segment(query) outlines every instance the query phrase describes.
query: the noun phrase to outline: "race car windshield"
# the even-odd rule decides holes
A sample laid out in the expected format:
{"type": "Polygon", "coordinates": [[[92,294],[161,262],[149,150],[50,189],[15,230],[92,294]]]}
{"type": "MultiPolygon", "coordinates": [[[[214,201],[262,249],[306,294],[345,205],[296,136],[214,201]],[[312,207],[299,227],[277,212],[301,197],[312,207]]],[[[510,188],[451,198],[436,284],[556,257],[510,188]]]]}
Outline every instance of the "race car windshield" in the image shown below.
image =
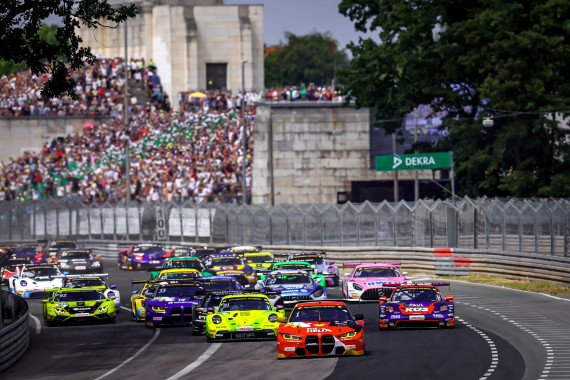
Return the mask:
{"type": "Polygon", "coordinates": [[[256,264],[263,263],[273,262],[273,258],[269,256],[249,256],[244,258],[246,259],[246,260],[256,264]]]}
{"type": "Polygon", "coordinates": [[[160,247],[137,247],[132,251],[140,255],[141,254],[160,254],[162,255],[166,252],[160,247]]]}
{"type": "Polygon", "coordinates": [[[299,264],[286,264],[284,265],[279,265],[275,267],[275,270],[278,270],[279,268],[283,269],[298,270],[311,270],[311,272],[313,268],[311,266],[299,264]]]}
{"type": "Polygon", "coordinates": [[[399,273],[393,268],[383,268],[380,267],[376,268],[362,268],[356,271],[353,277],[400,277],[399,273]]]}
{"type": "Polygon", "coordinates": [[[21,277],[37,277],[52,276],[56,276],[61,275],[59,271],[57,269],[53,268],[27,268],[21,273],[21,277]]]}
{"type": "Polygon", "coordinates": [[[63,253],[62,251],[61,258],[64,259],[91,259],[92,257],[91,253],[89,252],[68,252],[64,251],[63,253]]]}
{"type": "Polygon", "coordinates": [[[268,311],[272,309],[270,303],[263,299],[250,299],[246,300],[240,299],[235,299],[233,300],[228,300],[221,305],[220,306],[219,311],[236,311],[255,310],[268,311]]]}
{"type": "Polygon", "coordinates": [[[143,291],[143,296],[147,297],[151,297],[154,293],[155,292],[157,287],[150,287],[143,291]]]}
{"type": "Polygon", "coordinates": [[[192,297],[196,296],[197,292],[202,290],[202,288],[195,286],[171,286],[167,287],[162,287],[157,290],[156,297],[192,297]]]}
{"type": "Polygon", "coordinates": [[[55,301],[63,301],[67,302],[82,301],[103,300],[105,297],[100,293],[96,291],[88,291],[82,292],[84,291],[77,292],[65,292],[57,294],[54,298],[55,301]]]}
{"type": "Polygon", "coordinates": [[[397,302],[415,301],[424,302],[433,302],[442,300],[442,298],[438,291],[430,289],[417,289],[409,288],[407,289],[396,289],[391,299],[392,301],[397,302]]]}
{"type": "Polygon", "coordinates": [[[77,243],[75,242],[53,242],[50,247],[51,248],[58,248],[56,249],[65,248],[77,248],[77,243]]]}
{"type": "Polygon", "coordinates": [[[346,321],[353,320],[349,312],[346,308],[342,307],[334,307],[320,308],[316,307],[314,308],[302,308],[296,309],[292,312],[290,317],[289,322],[304,322],[311,321],[334,322],[346,321]]]}
{"type": "Polygon", "coordinates": [[[26,256],[33,256],[37,253],[36,249],[32,248],[11,248],[10,250],[12,251],[13,255],[17,257],[26,256]]]}
{"type": "Polygon", "coordinates": [[[210,266],[233,266],[242,265],[241,259],[237,258],[213,258],[211,262],[210,266]]]}
{"type": "Polygon", "coordinates": [[[208,297],[205,299],[203,307],[205,308],[214,307],[218,307],[220,303],[224,296],[220,295],[218,296],[214,296],[208,297]]]}
{"type": "Polygon", "coordinates": [[[311,277],[307,275],[298,274],[294,274],[290,275],[289,274],[285,275],[274,275],[270,276],[267,280],[266,285],[279,285],[300,284],[311,284],[313,281],[311,277]]]}
{"type": "Polygon", "coordinates": [[[242,286],[235,280],[211,280],[202,283],[202,287],[206,290],[211,291],[238,290],[243,290],[242,286]]]}
{"type": "Polygon", "coordinates": [[[193,278],[197,278],[199,274],[195,272],[180,272],[178,273],[169,273],[161,275],[160,278],[161,280],[172,279],[178,279],[193,278]]]}
{"type": "Polygon", "coordinates": [[[163,267],[170,269],[177,269],[181,268],[188,269],[195,269],[201,271],[204,269],[202,263],[198,260],[177,260],[173,261],[169,261],[165,262],[165,266],[163,267]]]}
{"type": "Polygon", "coordinates": [[[70,281],[65,284],[66,289],[67,288],[73,288],[90,287],[101,286],[105,286],[104,282],[102,280],[94,279],[84,279],[86,280],[74,281],[70,281]]]}
{"type": "Polygon", "coordinates": [[[315,256],[311,257],[301,256],[303,255],[299,256],[292,256],[291,261],[304,261],[309,263],[312,265],[323,265],[323,259],[324,258],[315,256]]]}

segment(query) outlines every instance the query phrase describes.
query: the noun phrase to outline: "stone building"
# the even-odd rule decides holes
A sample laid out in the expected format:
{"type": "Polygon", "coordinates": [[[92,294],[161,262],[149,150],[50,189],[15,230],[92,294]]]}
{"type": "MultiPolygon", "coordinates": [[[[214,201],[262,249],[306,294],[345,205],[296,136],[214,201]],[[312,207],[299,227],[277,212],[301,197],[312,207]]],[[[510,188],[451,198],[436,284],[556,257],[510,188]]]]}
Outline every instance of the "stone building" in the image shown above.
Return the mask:
{"type": "MultiPolygon", "coordinates": [[[[246,89],[262,90],[264,86],[263,34],[264,28],[264,9],[262,5],[224,5],[223,0],[110,0],[111,5],[129,2],[137,4],[141,10],[140,15],[127,21],[127,49],[129,58],[144,58],[148,64],[151,58],[157,66],[162,84],[174,103],[178,93],[182,91],[226,88],[235,91],[242,90],[242,61],[244,66],[244,81],[246,89]]],[[[106,57],[124,57],[125,25],[121,24],[116,28],[80,29],[79,34],[83,40],[83,44],[91,47],[94,54],[106,57]]]]}

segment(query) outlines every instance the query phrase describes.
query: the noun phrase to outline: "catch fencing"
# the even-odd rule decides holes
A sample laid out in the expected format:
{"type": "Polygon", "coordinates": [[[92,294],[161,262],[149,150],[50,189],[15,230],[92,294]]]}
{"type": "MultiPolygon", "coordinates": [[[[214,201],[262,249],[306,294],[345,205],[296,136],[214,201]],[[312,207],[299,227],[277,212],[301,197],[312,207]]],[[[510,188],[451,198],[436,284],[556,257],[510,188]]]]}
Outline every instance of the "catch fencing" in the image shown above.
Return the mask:
{"type": "Polygon", "coordinates": [[[429,200],[354,204],[296,205],[279,205],[272,207],[215,203],[165,202],[147,203],[100,203],[85,204],[80,199],[65,198],[60,200],[17,202],[0,202],[0,241],[41,240],[56,238],[91,240],[184,242],[201,244],[326,246],[335,247],[442,247],[492,250],[568,256],[568,228],[570,224],[570,201],[564,199],[552,200],[505,200],[484,198],[474,199],[466,198],[455,201],[429,200]]]}

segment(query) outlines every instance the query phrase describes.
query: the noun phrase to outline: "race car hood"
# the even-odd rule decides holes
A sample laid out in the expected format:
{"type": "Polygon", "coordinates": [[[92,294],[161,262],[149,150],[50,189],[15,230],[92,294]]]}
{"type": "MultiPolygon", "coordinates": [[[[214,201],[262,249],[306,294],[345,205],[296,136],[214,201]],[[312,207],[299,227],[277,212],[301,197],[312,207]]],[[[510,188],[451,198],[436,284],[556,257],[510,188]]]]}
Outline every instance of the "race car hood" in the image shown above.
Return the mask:
{"type": "Polygon", "coordinates": [[[294,322],[288,323],[279,328],[279,332],[286,332],[291,329],[294,334],[302,333],[307,333],[332,334],[337,335],[348,331],[352,331],[354,330],[359,331],[363,328],[359,324],[354,321],[329,322],[310,321],[312,322],[294,322]]]}
{"type": "Polygon", "coordinates": [[[250,325],[257,319],[265,314],[272,313],[272,311],[254,310],[248,310],[244,311],[235,311],[223,312],[219,314],[225,314],[231,324],[235,324],[239,326],[244,325],[250,325]]]}
{"type": "Polygon", "coordinates": [[[375,278],[371,277],[367,277],[365,278],[349,278],[349,282],[357,284],[362,286],[365,288],[378,288],[382,287],[385,283],[401,283],[405,281],[405,277],[379,277],[375,278]]]}

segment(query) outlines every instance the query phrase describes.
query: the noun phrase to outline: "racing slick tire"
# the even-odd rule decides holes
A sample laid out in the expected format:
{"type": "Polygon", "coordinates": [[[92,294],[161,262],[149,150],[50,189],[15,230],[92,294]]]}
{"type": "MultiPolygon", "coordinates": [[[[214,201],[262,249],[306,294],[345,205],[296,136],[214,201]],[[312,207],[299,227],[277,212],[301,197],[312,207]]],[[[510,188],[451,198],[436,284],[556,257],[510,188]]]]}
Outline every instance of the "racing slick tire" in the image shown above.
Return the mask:
{"type": "Polygon", "coordinates": [[[333,286],[338,286],[339,284],[339,275],[335,275],[333,278],[333,286]]]}

